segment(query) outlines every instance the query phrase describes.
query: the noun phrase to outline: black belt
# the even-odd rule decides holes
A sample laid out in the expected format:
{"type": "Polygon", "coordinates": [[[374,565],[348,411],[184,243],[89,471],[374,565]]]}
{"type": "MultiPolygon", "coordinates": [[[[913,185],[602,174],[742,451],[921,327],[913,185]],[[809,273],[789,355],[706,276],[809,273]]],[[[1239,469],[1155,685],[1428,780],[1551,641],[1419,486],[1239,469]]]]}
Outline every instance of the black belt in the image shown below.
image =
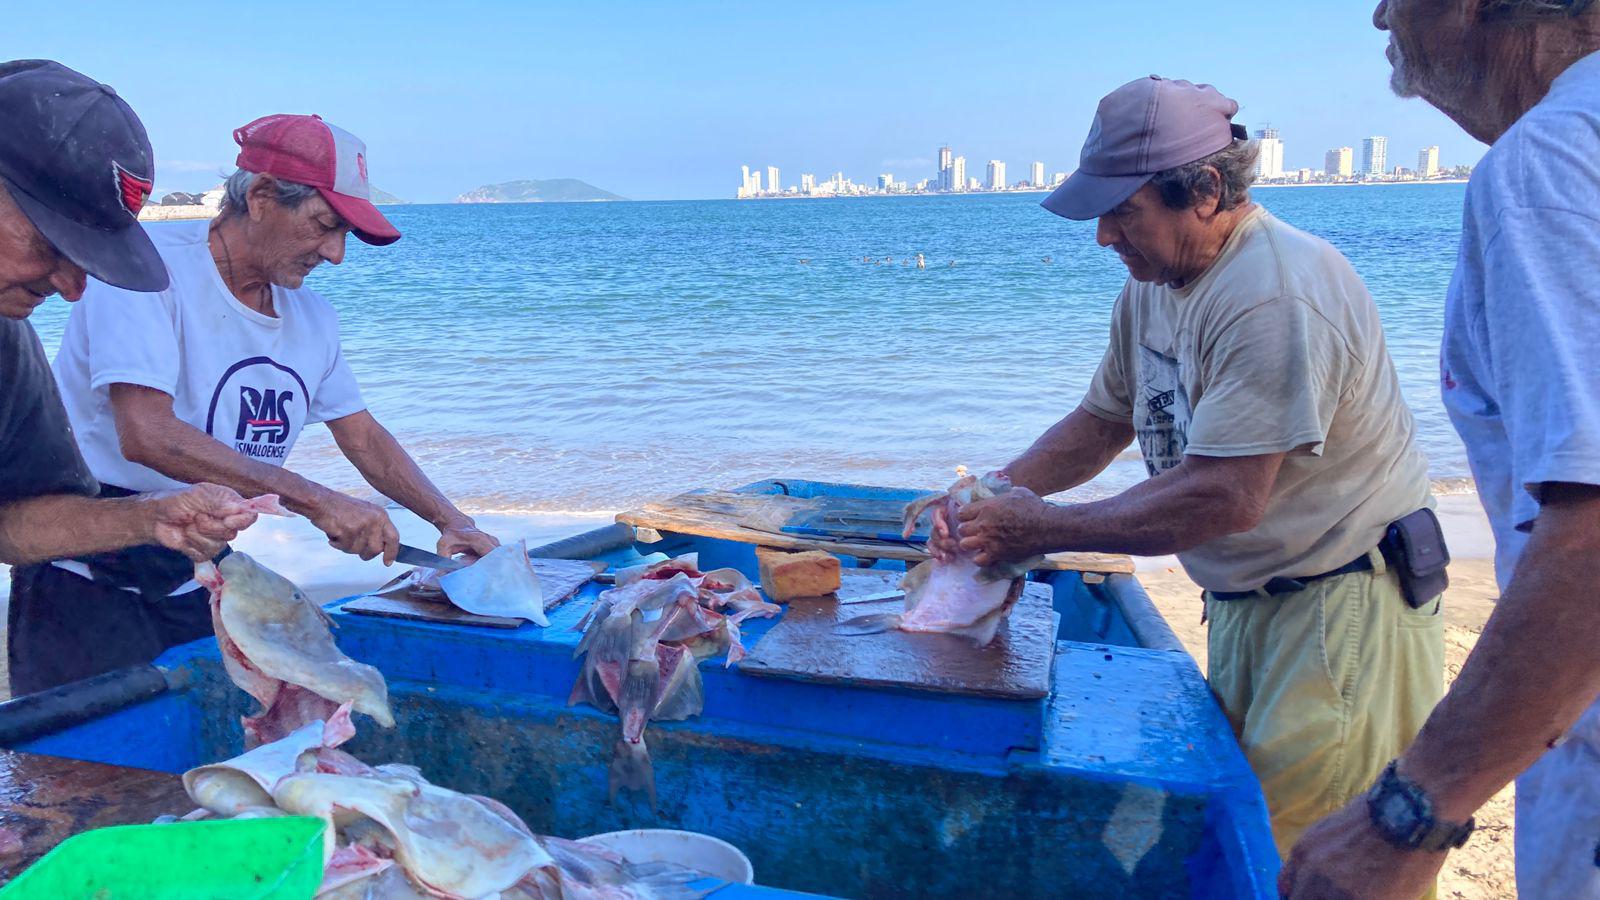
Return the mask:
{"type": "Polygon", "coordinates": [[[1293,578],[1280,576],[1270,579],[1259,589],[1247,591],[1208,591],[1209,598],[1221,601],[1229,601],[1258,598],[1264,594],[1274,596],[1298,592],[1307,588],[1310,584],[1325,579],[1351,573],[1374,570],[1370,553],[1362,556],[1338,568],[1316,575],[1293,578]]]}

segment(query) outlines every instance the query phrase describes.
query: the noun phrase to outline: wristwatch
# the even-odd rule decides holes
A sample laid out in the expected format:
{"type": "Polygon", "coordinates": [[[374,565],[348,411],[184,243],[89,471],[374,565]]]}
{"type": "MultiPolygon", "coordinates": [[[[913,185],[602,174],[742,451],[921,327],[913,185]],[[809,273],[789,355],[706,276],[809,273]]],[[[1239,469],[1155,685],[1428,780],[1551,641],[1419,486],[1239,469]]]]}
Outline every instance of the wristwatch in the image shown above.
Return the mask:
{"type": "Polygon", "coordinates": [[[1368,810],[1373,825],[1390,843],[1405,849],[1435,852],[1462,847],[1475,828],[1475,819],[1470,818],[1464,823],[1439,822],[1434,818],[1432,801],[1420,786],[1398,775],[1395,761],[1391,761],[1367,795],[1368,810]]]}

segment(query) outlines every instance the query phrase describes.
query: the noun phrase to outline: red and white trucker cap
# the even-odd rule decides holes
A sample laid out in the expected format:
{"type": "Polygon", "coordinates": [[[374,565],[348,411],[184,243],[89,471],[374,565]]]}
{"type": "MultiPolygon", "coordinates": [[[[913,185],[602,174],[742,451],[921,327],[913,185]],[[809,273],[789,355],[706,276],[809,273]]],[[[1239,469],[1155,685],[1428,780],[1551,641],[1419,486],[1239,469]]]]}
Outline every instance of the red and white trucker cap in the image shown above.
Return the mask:
{"type": "Polygon", "coordinates": [[[276,114],[259,118],[235,130],[234,139],[242,147],[235,164],[240,168],[315,187],[331,207],[351,226],[351,230],[365,243],[386,246],[402,236],[371,202],[364,142],[315,115],[276,114]]]}

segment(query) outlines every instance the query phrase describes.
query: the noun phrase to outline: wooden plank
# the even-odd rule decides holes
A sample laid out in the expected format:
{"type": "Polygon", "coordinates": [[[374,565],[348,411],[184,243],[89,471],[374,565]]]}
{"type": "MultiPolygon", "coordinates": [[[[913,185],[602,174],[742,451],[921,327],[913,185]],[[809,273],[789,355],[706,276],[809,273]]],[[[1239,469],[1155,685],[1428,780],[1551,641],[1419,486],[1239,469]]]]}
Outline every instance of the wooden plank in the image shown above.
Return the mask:
{"type": "Polygon", "coordinates": [[[184,790],[178,775],[0,749],[0,832],[16,840],[0,840],[0,847],[9,845],[13,852],[0,849],[0,885],[8,881],[67,838],[85,830],[116,825],[145,824],[164,814],[183,816],[194,808],[184,790]]]}
{"type": "MultiPolygon", "coordinates": [[[[520,618],[476,615],[449,604],[442,596],[430,594],[422,595],[414,593],[409,587],[393,587],[406,577],[401,576],[373,593],[345,604],[341,609],[359,614],[449,624],[499,628],[517,628],[525,621],[520,618]]],[[[547,612],[574,596],[583,586],[608,567],[605,563],[590,561],[531,558],[530,562],[539,579],[547,612]]]]}
{"type": "MultiPolygon", "coordinates": [[[[1054,651],[1055,619],[1049,587],[1031,582],[992,643],[980,648],[961,636],[894,631],[864,635],[838,635],[833,626],[856,616],[904,609],[902,600],[847,604],[824,598],[791,603],[780,621],[758,641],[738,666],[741,673],[829,684],[894,688],[1023,700],[1047,697],[1054,651]]],[[[866,578],[852,589],[870,590],[875,586],[866,578]]],[[[894,582],[877,581],[878,591],[894,582]]]]}
{"type": "MultiPolygon", "coordinates": [[[[703,490],[690,492],[619,514],[616,521],[632,526],[786,549],[818,549],[859,558],[919,561],[928,558],[923,546],[883,541],[837,540],[822,536],[786,533],[779,530],[797,514],[816,511],[818,504],[813,501],[784,495],[748,494],[726,491],[703,490]]],[[[1073,552],[1048,555],[1039,568],[1108,574],[1131,574],[1134,570],[1132,560],[1127,555],[1073,552]]]]}

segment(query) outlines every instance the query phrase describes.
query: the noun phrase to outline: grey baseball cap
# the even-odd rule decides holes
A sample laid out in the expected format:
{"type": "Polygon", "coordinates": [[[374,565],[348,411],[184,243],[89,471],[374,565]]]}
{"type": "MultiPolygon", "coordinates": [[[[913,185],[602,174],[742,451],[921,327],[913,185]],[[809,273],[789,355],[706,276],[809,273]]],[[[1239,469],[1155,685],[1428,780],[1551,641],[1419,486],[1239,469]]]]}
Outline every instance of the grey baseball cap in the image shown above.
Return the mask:
{"type": "Polygon", "coordinates": [[[1211,86],[1151,76],[1122,85],[1101,100],[1080,156],[1080,167],[1040,204],[1047,210],[1068,219],[1085,220],[1101,217],[1121,204],[1159,172],[1199,160],[1228,147],[1233,140],[1248,137],[1244,127],[1231,123],[1240,106],[1211,86]]]}

